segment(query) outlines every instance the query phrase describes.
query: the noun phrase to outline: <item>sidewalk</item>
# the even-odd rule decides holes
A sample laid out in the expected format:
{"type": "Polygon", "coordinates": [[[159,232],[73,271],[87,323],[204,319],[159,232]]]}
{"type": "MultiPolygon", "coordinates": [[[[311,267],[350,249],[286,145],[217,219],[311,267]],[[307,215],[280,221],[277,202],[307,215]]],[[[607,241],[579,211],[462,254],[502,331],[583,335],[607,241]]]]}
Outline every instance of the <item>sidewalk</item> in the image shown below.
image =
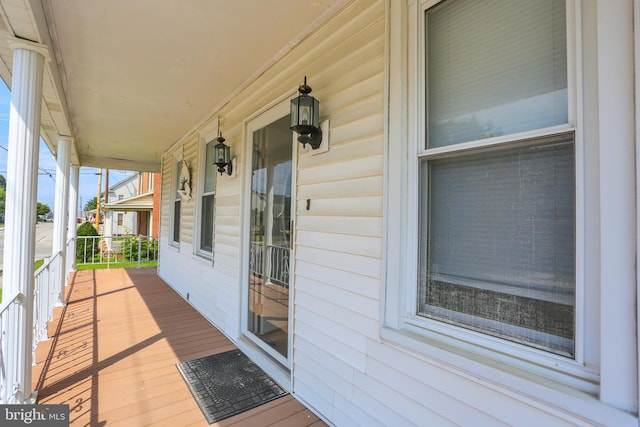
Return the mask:
{"type": "MultiPolygon", "coordinates": [[[[52,255],[53,243],[53,222],[40,222],[36,224],[36,235],[35,240],[36,244],[35,251],[34,262],[39,259],[50,257],[52,255]]],[[[4,252],[4,227],[0,227],[0,289],[2,288],[3,278],[4,252]]]]}

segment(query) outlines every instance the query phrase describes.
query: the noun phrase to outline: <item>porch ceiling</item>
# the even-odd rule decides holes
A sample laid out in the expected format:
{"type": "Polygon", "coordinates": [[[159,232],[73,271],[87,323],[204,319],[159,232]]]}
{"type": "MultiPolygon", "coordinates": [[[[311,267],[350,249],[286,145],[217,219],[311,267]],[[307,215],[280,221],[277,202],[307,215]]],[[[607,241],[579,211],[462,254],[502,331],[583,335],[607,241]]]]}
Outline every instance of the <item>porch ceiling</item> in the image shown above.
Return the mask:
{"type": "MultiPolygon", "coordinates": [[[[187,0],[110,0],[0,0],[1,32],[48,45],[51,56],[45,75],[41,133],[54,153],[59,134],[73,136],[72,162],[79,165],[145,171],[159,171],[163,151],[198,124],[202,119],[216,112],[230,98],[336,11],[348,0],[187,0]]],[[[5,36],[0,43],[0,75],[10,87],[12,54],[5,36]]]]}

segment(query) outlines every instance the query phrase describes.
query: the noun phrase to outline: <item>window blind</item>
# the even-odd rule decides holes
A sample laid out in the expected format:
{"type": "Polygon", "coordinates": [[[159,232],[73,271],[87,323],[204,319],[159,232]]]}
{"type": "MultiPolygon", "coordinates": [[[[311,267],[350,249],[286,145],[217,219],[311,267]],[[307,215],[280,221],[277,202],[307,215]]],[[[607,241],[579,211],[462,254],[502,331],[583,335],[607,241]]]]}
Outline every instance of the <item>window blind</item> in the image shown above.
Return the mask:
{"type": "Polygon", "coordinates": [[[420,311],[424,314],[512,340],[564,354],[573,354],[575,267],[575,187],[574,146],[572,135],[563,135],[549,141],[513,148],[489,150],[422,162],[423,191],[423,213],[423,268],[420,311]]]}
{"type": "Polygon", "coordinates": [[[496,136],[510,134],[567,123],[567,81],[566,14],[564,0],[527,1],[521,0],[474,0],[454,1],[448,0],[426,12],[426,50],[427,120],[428,124],[427,149],[496,136]]]}

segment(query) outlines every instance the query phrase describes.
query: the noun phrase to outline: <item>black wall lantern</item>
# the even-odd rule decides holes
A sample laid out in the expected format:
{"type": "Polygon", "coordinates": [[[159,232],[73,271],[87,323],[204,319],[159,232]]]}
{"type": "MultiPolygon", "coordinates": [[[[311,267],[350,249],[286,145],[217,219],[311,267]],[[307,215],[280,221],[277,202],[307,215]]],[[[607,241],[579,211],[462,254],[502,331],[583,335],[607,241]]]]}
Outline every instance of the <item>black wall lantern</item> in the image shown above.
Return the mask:
{"type": "Polygon", "coordinates": [[[306,83],[306,75],[303,84],[298,87],[299,95],[291,101],[290,119],[291,117],[290,129],[299,134],[298,140],[305,147],[308,142],[313,149],[319,149],[322,139],[322,132],[319,125],[319,102],[313,97],[308,94],[313,90],[306,83]]]}
{"type": "Polygon", "coordinates": [[[213,147],[213,163],[217,164],[217,169],[221,175],[226,171],[227,175],[232,175],[232,166],[230,152],[230,147],[224,144],[225,139],[219,132],[219,136],[216,139],[218,143],[213,147]]]}

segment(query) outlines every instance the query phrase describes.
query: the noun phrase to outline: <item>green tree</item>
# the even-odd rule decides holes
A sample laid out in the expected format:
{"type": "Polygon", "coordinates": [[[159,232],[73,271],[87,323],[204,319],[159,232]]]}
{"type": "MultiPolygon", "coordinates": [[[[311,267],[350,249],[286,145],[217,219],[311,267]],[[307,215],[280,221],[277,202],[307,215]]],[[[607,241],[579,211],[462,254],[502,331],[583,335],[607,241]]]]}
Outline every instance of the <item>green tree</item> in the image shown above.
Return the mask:
{"type": "Polygon", "coordinates": [[[5,213],[6,188],[6,180],[4,176],[0,174],[0,218],[3,218],[5,213]]]}
{"type": "Polygon", "coordinates": [[[92,259],[95,254],[99,252],[99,244],[100,242],[99,235],[92,224],[88,222],[86,222],[77,227],[77,236],[91,236],[88,238],[78,238],[76,245],[76,257],[77,261],[84,263],[92,259]]]}
{"type": "Polygon", "coordinates": [[[3,217],[5,213],[5,206],[6,192],[5,188],[0,186],[0,217],[3,217]]]}
{"type": "Polygon", "coordinates": [[[45,204],[38,202],[37,203],[37,215],[39,216],[48,214],[51,210],[49,206],[45,204]]]}
{"type": "Polygon", "coordinates": [[[87,202],[84,207],[84,210],[87,211],[95,210],[97,206],[97,197],[94,196],[94,197],[87,202]]]}

